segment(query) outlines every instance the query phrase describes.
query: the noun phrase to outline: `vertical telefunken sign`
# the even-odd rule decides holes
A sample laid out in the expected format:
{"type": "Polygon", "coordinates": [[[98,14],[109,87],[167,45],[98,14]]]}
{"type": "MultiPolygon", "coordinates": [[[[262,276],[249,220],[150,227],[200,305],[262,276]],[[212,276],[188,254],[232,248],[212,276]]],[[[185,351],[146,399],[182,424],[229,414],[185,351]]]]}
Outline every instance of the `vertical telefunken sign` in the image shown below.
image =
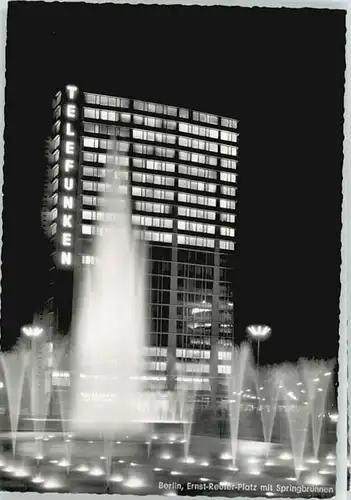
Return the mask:
{"type": "Polygon", "coordinates": [[[75,210],[77,186],[76,183],[76,173],[78,162],[78,157],[79,147],[78,143],[76,122],[78,118],[78,107],[76,103],[78,92],[78,88],[73,85],[66,85],[66,102],[63,108],[63,119],[60,167],[59,202],[60,211],[58,223],[59,245],[59,264],[63,267],[69,267],[73,265],[74,247],[75,210]]]}

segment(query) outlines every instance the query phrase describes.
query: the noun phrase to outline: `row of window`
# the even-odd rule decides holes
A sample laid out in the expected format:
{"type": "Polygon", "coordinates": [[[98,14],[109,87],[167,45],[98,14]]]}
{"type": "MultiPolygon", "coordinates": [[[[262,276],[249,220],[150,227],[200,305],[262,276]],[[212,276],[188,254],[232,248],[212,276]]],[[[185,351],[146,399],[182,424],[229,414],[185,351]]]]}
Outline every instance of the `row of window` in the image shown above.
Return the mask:
{"type": "Polygon", "coordinates": [[[193,218],[201,218],[211,220],[215,220],[216,216],[216,212],[212,211],[205,210],[179,206],[178,209],[178,215],[193,218]]]}
{"type": "Polygon", "coordinates": [[[91,108],[84,107],[83,114],[84,118],[100,120],[116,122],[120,121],[124,123],[131,123],[131,113],[121,113],[114,111],[110,111],[91,108]]]}
{"type": "Polygon", "coordinates": [[[219,149],[219,145],[217,143],[206,141],[196,139],[192,139],[187,137],[179,137],[178,140],[178,144],[183,147],[196,149],[205,150],[211,152],[218,153],[219,149]]]}
{"type": "Polygon", "coordinates": [[[135,209],[138,211],[152,212],[162,214],[167,214],[171,213],[171,207],[172,206],[159,203],[155,203],[136,201],[135,204],[135,209]]]}
{"type": "Polygon", "coordinates": [[[134,139],[150,141],[157,142],[164,142],[170,144],[176,144],[176,136],[174,135],[162,133],[147,131],[139,129],[133,129],[133,137],[134,139]]]}
{"type": "Polygon", "coordinates": [[[173,177],[141,173],[137,172],[133,172],[132,177],[133,181],[135,182],[152,184],[156,185],[173,186],[175,185],[175,180],[173,177]]]}
{"type": "Polygon", "coordinates": [[[178,172],[181,174],[207,178],[212,179],[216,179],[217,177],[217,172],[214,170],[202,168],[179,164],[178,167],[178,172]]]}
{"type": "MultiPolygon", "coordinates": [[[[178,137],[178,142],[180,146],[190,148],[210,151],[218,154],[219,150],[221,154],[236,156],[237,152],[237,148],[233,146],[221,145],[212,142],[200,141],[196,139],[178,137]]],[[[125,152],[129,151],[129,143],[127,142],[93,138],[87,137],[83,137],[83,147],[96,148],[106,150],[110,150],[117,147],[119,151],[125,152]]],[[[147,132],[139,130],[133,130],[133,137],[138,139],[161,142],[165,142],[173,144],[176,142],[176,137],[171,135],[151,132],[147,132]]],[[[134,144],[133,147],[134,151],[144,154],[153,154],[154,150],[152,146],[141,144],[134,144]]],[[[164,151],[164,156],[171,157],[175,157],[175,150],[166,148],[162,148],[164,151]]],[[[155,148],[155,150],[160,149],[160,148],[155,148]]],[[[162,154],[157,155],[162,156],[162,154]]]]}
{"type": "Polygon", "coordinates": [[[179,178],[178,181],[178,187],[186,189],[191,190],[205,191],[211,193],[215,193],[217,188],[216,184],[211,183],[207,183],[189,180],[187,179],[179,178]]]}
{"type": "Polygon", "coordinates": [[[205,224],[187,221],[179,220],[178,219],[177,224],[178,230],[204,233],[215,234],[215,225],[205,224]]]}
{"type": "Polygon", "coordinates": [[[116,150],[120,152],[128,152],[129,150],[130,143],[125,141],[119,141],[103,139],[99,139],[88,137],[83,137],[83,146],[85,147],[101,149],[109,151],[111,150],[115,151],[116,150]]]}
{"type": "Polygon", "coordinates": [[[153,113],[162,114],[163,114],[175,117],[178,115],[178,111],[176,107],[172,106],[157,104],[148,102],[138,101],[134,101],[133,103],[133,107],[135,110],[153,113]]]}
{"type": "Polygon", "coordinates": [[[153,117],[137,115],[133,115],[133,122],[138,125],[143,126],[145,126],[155,128],[164,128],[169,130],[173,130],[175,131],[177,127],[177,123],[175,121],[160,119],[162,118],[157,118],[153,117]]]}
{"type": "MultiPolygon", "coordinates": [[[[107,174],[108,170],[108,169],[100,167],[92,167],[84,166],[83,164],[83,175],[87,177],[105,178],[107,174]]],[[[128,181],[129,176],[129,172],[120,170],[119,171],[115,173],[114,177],[120,179],[124,181],[128,181]]]]}
{"type": "Polygon", "coordinates": [[[209,206],[215,207],[216,205],[216,198],[209,197],[203,196],[187,193],[178,193],[178,201],[189,204],[195,204],[209,206]]]}
{"type": "MultiPolygon", "coordinates": [[[[210,156],[194,153],[179,151],[178,154],[178,159],[188,162],[200,163],[213,166],[217,166],[217,158],[210,156]]],[[[216,172],[209,169],[192,170],[198,168],[179,164],[179,172],[188,174],[189,175],[205,176],[211,178],[216,178],[216,172]]],[[[95,163],[107,163],[108,161],[112,161],[112,155],[107,155],[104,153],[96,153],[85,151],[83,151],[83,160],[95,163]]],[[[222,158],[220,160],[220,166],[227,169],[236,169],[236,161],[222,158]]],[[[165,166],[160,169],[173,172],[176,164],[167,162],[156,162],[153,164],[157,170],[157,165],[163,164],[165,166]]],[[[124,166],[129,166],[129,157],[125,156],[115,156],[114,161],[118,164],[124,166]]],[[[133,162],[134,166],[151,168],[150,163],[145,163],[145,160],[134,157],[133,162]]],[[[127,142],[120,142],[119,150],[122,151],[123,149],[127,151],[129,146],[127,142]]],[[[154,153],[154,146],[145,146],[150,155],[154,153]]],[[[160,156],[164,153],[163,148],[156,148],[157,150],[156,154],[160,156]]],[[[135,150],[142,153],[142,145],[133,145],[138,146],[135,150]]],[[[168,154],[173,156],[174,150],[168,149],[167,155],[168,154]]],[[[57,162],[59,158],[58,151],[57,153],[57,162]]]]}
{"type": "Polygon", "coordinates": [[[136,153],[143,155],[152,155],[164,157],[169,158],[174,158],[175,156],[175,150],[173,149],[161,147],[157,147],[141,144],[133,144],[133,151],[136,153]]]}
{"type": "Polygon", "coordinates": [[[83,127],[84,125],[84,131],[95,135],[96,134],[107,135],[116,137],[129,138],[130,136],[130,130],[129,128],[111,125],[99,124],[98,123],[84,122],[83,127]]]}
{"type": "Polygon", "coordinates": [[[105,164],[110,163],[115,163],[116,165],[123,166],[129,166],[129,157],[125,156],[111,155],[107,155],[104,153],[95,153],[83,151],[83,160],[88,162],[95,163],[105,164]]]}
{"type": "Polygon", "coordinates": [[[231,132],[205,127],[203,127],[196,125],[180,122],[179,125],[179,131],[192,134],[210,138],[219,139],[230,142],[237,142],[238,134],[231,132]]]}
{"type": "MultiPolygon", "coordinates": [[[[176,348],[176,358],[185,359],[192,359],[190,358],[199,359],[211,359],[211,351],[197,349],[191,348],[184,349],[176,348]]],[[[149,346],[145,348],[145,355],[149,357],[163,358],[167,358],[168,354],[168,349],[165,347],[155,347],[149,346]]],[[[232,355],[231,351],[224,351],[218,350],[218,360],[226,360],[228,361],[232,359],[232,355]]],[[[213,351],[212,354],[213,357],[213,351]]]]}
{"type": "Polygon", "coordinates": [[[104,106],[123,108],[129,108],[129,100],[124,98],[115,97],[103,95],[94,94],[90,93],[85,93],[85,102],[89,104],[104,106]]]}
{"type": "Polygon", "coordinates": [[[215,240],[213,239],[201,237],[190,236],[186,235],[178,234],[177,237],[177,241],[179,245],[186,245],[204,247],[214,248],[215,244],[215,240]]]}
{"type": "MultiPolygon", "coordinates": [[[[132,196],[152,198],[173,201],[174,199],[174,191],[147,188],[143,188],[139,186],[132,186],[132,196]]],[[[212,198],[185,193],[178,193],[178,201],[191,204],[195,204],[216,207],[216,198],[212,198]]],[[[194,218],[202,218],[210,220],[215,220],[216,214],[212,211],[179,206],[178,209],[178,214],[182,216],[194,218]]],[[[152,211],[158,213],[170,213],[171,209],[169,205],[148,202],[136,201],[136,209],[142,211],[152,211]]],[[[105,192],[110,186],[104,183],[83,181],[83,191],[105,192]]],[[[83,195],[82,201],[83,205],[96,206],[103,201],[95,196],[83,195]]],[[[225,199],[220,199],[220,208],[228,210],[235,210],[236,204],[235,200],[225,199]]],[[[230,213],[220,213],[221,221],[235,223],[235,215],[230,213]]],[[[127,191],[127,186],[120,187],[127,191]]]]}
{"type": "Polygon", "coordinates": [[[155,170],[167,172],[175,172],[175,164],[173,163],[162,161],[150,160],[146,160],[139,158],[133,158],[132,163],[133,161],[133,166],[134,166],[138,168],[143,168],[151,170],[155,170]]]}
{"type": "Polygon", "coordinates": [[[168,233],[164,232],[160,233],[155,231],[135,230],[134,231],[135,236],[146,241],[165,243],[172,243],[172,233],[168,233]]]}
{"type": "MultiPolygon", "coordinates": [[[[109,183],[95,182],[83,180],[82,187],[83,191],[105,192],[113,192],[115,188],[111,185],[109,183]]],[[[120,194],[127,194],[128,190],[128,186],[126,185],[119,185],[118,187],[120,194]]]]}
{"type": "Polygon", "coordinates": [[[132,215],[132,222],[134,225],[151,227],[152,226],[160,228],[172,229],[173,227],[173,220],[171,219],[155,217],[144,216],[138,215],[132,215]]]}
{"type": "MultiPolygon", "coordinates": [[[[133,158],[132,162],[135,167],[152,170],[156,170],[175,173],[175,165],[174,163],[151,160],[146,160],[138,158],[133,158]]],[[[217,175],[216,171],[207,169],[179,164],[178,168],[178,172],[182,174],[207,178],[216,179],[217,175]]],[[[94,163],[100,163],[102,164],[111,163],[110,158],[106,154],[84,152],[84,160],[94,163]]],[[[236,181],[236,174],[225,172],[220,172],[220,181],[235,183],[236,181]]],[[[113,159],[116,164],[127,167],[129,164],[129,158],[125,156],[115,156],[113,159]]],[[[59,171],[58,165],[55,165],[52,170],[52,178],[54,178],[58,175],[59,171]]],[[[103,177],[105,176],[104,169],[100,168],[101,174],[97,176],[103,177]]],[[[87,167],[83,167],[84,172],[88,172],[91,167],[87,167]]],[[[214,192],[210,187],[209,192],[214,192]]],[[[204,190],[201,188],[193,188],[195,189],[204,190]]],[[[85,175],[96,175],[86,173],[85,175]]]]}
{"type": "Polygon", "coordinates": [[[82,219],[84,220],[99,221],[106,221],[111,222],[117,219],[117,215],[113,213],[107,213],[103,211],[89,210],[83,210],[82,213],[82,219]]]}
{"type": "Polygon", "coordinates": [[[156,189],[150,188],[143,188],[139,186],[133,186],[132,189],[132,195],[135,196],[151,198],[159,199],[164,200],[168,200],[173,201],[174,199],[174,191],[156,189]]]}

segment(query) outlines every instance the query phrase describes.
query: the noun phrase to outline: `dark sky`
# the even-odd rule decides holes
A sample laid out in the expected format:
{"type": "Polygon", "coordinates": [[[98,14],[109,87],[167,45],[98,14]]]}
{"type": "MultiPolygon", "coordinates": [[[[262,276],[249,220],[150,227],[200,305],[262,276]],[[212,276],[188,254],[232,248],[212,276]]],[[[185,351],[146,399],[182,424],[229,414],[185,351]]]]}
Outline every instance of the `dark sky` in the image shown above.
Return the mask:
{"type": "Polygon", "coordinates": [[[345,13],[341,11],[302,9],[275,9],[212,7],[90,5],[89,4],[10,3],[8,20],[5,154],[4,236],[2,278],[2,337],[6,344],[18,335],[20,325],[31,320],[34,311],[40,309],[47,296],[49,258],[40,220],[45,165],[45,139],[52,123],[51,98],[61,86],[71,82],[92,91],[173,104],[234,117],[240,120],[239,198],[237,224],[237,248],[234,260],[235,334],[243,339],[246,324],[262,323],[271,325],[273,334],[261,347],[261,357],[270,362],[307,357],[331,357],[337,355],[340,277],[341,189],[345,21],[345,13]]]}

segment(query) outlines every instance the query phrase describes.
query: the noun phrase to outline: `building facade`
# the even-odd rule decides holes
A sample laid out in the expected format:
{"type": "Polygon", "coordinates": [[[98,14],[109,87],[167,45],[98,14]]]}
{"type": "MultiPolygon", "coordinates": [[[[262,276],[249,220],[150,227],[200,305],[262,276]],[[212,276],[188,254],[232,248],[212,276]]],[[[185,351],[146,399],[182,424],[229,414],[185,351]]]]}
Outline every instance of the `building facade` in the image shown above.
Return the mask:
{"type": "Polygon", "coordinates": [[[68,84],[53,100],[54,123],[50,154],[49,194],[46,206],[47,232],[53,244],[53,295],[49,306],[57,318],[65,314],[72,298],[61,286],[73,287],[73,274],[83,267],[95,264],[90,244],[100,227],[95,223],[106,217],[98,197],[108,188],[105,179],[108,152],[116,138],[119,150],[118,163],[127,174],[132,206],[132,225],[149,244],[150,287],[148,357],[149,378],[158,381],[170,381],[169,374],[181,371],[185,377],[198,377],[206,387],[217,391],[219,379],[230,372],[230,349],[233,344],[233,303],[231,267],[235,245],[235,218],[237,182],[238,143],[237,120],[171,106],[86,92],[68,84]]]}

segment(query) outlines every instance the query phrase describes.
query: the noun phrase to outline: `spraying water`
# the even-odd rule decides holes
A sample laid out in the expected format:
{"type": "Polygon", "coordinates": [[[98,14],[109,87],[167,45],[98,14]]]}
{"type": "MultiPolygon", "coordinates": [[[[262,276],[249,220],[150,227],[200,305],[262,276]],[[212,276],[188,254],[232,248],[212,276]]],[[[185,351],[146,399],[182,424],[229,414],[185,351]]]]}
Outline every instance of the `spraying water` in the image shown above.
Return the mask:
{"type": "Polygon", "coordinates": [[[297,388],[301,381],[301,379],[298,366],[286,364],[284,368],[283,395],[286,407],[286,416],[288,423],[291,441],[293,459],[296,479],[298,480],[303,469],[303,461],[308,427],[309,417],[311,409],[310,405],[300,399],[297,395],[297,388]]]}
{"type": "Polygon", "coordinates": [[[314,457],[318,459],[322,431],[325,418],[326,407],[329,387],[330,383],[330,376],[324,374],[330,374],[334,364],[334,362],[321,362],[305,360],[301,360],[300,362],[307,392],[308,401],[311,408],[311,417],[312,437],[314,457]]]}
{"type": "Polygon", "coordinates": [[[229,412],[231,440],[231,454],[233,467],[236,467],[236,460],[238,445],[238,435],[241,407],[241,402],[243,391],[245,376],[249,361],[250,361],[250,347],[244,343],[240,349],[234,347],[232,354],[231,373],[227,377],[227,383],[229,398],[229,412]]]}
{"type": "Polygon", "coordinates": [[[118,172],[113,171],[110,180],[110,190],[105,195],[103,203],[105,211],[114,215],[114,222],[101,224],[102,235],[95,238],[95,254],[98,262],[91,272],[91,287],[84,273],[80,293],[80,303],[74,332],[74,345],[73,368],[76,374],[72,394],[72,426],[73,430],[94,434],[98,432],[141,432],[143,428],[142,419],[138,412],[138,401],[142,393],[141,377],[142,367],[140,362],[143,358],[145,340],[143,286],[144,281],[140,257],[132,233],[129,200],[121,191],[118,172]]]}
{"type": "Polygon", "coordinates": [[[15,454],[17,433],[21,408],[21,402],[23,393],[24,381],[28,363],[29,355],[28,351],[24,350],[17,350],[7,353],[1,353],[0,357],[5,379],[11,430],[12,440],[12,450],[14,456],[15,454]]]}
{"type": "Polygon", "coordinates": [[[271,444],[274,424],[277,411],[278,402],[281,391],[281,386],[283,378],[283,373],[276,367],[270,367],[261,370],[262,376],[259,384],[260,386],[262,380],[263,385],[258,388],[260,396],[260,401],[261,405],[260,409],[260,413],[263,431],[264,439],[267,444],[271,444]]]}

